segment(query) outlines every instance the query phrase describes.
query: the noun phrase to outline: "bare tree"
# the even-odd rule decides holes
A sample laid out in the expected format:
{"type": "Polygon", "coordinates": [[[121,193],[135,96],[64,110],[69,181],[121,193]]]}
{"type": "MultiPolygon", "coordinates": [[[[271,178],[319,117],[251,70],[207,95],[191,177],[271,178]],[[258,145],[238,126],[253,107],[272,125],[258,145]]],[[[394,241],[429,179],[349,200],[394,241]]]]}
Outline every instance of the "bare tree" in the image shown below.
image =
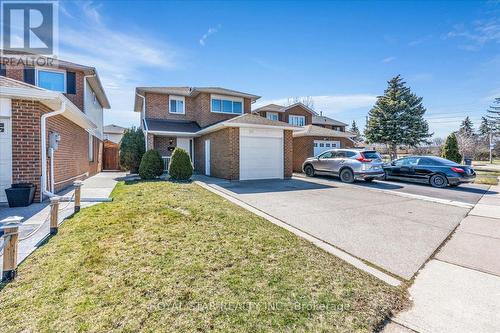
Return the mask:
{"type": "Polygon", "coordinates": [[[302,97],[290,97],[288,98],[286,103],[285,106],[287,106],[298,103],[302,103],[303,104],[309,108],[314,110],[314,101],[312,97],[310,96],[306,96],[302,97]]]}
{"type": "Polygon", "coordinates": [[[466,131],[460,130],[455,134],[457,139],[460,154],[461,154],[463,159],[468,158],[473,158],[476,154],[479,146],[477,140],[477,136],[474,134],[466,131]]]}

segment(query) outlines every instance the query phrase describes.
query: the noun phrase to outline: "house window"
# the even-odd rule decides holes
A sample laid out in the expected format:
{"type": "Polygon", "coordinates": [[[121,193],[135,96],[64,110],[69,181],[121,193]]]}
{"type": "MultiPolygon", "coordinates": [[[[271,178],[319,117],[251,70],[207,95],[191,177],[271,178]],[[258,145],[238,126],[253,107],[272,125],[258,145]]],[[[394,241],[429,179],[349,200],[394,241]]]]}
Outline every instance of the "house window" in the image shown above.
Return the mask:
{"type": "Polygon", "coordinates": [[[93,138],[92,134],[89,133],[88,136],[88,160],[91,162],[93,162],[94,158],[93,145],[93,138]]]}
{"type": "Polygon", "coordinates": [[[50,90],[65,93],[66,89],[65,90],[66,84],[66,73],[62,71],[47,70],[43,69],[38,69],[36,79],[37,77],[36,85],[39,87],[50,90]]]}
{"type": "Polygon", "coordinates": [[[289,122],[291,125],[298,126],[305,126],[305,117],[303,116],[289,115],[289,122]]]}
{"type": "Polygon", "coordinates": [[[279,118],[278,113],[274,112],[267,112],[266,114],[266,118],[270,120],[275,120],[275,121],[279,120],[279,118]]]}
{"type": "Polygon", "coordinates": [[[169,112],[171,113],[180,114],[184,114],[185,112],[185,98],[181,96],[170,96],[169,99],[169,112]]]}
{"type": "Polygon", "coordinates": [[[243,99],[233,98],[222,97],[216,96],[212,96],[211,103],[211,112],[218,113],[241,114],[243,113],[243,99]]]}

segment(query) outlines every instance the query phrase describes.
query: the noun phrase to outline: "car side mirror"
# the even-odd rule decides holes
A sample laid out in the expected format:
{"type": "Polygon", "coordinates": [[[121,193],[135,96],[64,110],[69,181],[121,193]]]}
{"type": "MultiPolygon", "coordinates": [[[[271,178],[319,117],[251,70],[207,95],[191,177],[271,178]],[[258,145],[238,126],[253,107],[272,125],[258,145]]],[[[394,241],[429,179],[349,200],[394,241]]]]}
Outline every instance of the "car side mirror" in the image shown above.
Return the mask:
{"type": "Polygon", "coordinates": [[[389,165],[394,166],[397,164],[394,162],[395,161],[391,162],[391,164],[389,165]]]}

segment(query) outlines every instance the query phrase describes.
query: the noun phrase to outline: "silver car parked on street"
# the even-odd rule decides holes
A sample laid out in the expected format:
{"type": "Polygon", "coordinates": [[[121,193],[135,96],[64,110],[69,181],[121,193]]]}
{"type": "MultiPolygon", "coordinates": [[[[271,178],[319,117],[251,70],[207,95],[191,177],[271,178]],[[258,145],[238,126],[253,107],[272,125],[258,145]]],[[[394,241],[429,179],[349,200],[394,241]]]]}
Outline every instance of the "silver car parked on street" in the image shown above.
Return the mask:
{"type": "Polygon", "coordinates": [[[323,174],[339,176],[342,182],[351,183],[358,179],[362,179],[369,182],[375,179],[384,177],[383,163],[381,157],[378,152],[371,150],[343,149],[333,149],[322,153],[318,156],[309,158],[304,162],[302,168],[305,174],[310,177],[323,174]]]}

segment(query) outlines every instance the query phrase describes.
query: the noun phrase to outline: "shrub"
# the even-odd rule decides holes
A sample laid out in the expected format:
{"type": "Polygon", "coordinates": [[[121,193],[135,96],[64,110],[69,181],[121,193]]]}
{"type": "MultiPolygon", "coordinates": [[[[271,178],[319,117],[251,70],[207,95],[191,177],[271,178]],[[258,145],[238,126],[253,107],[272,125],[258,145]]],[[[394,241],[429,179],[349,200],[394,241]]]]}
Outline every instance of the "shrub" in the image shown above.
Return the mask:
{"type": "Polygon", "coordinates": [[[184,149],[176,147],[172,155],[169,167],[169,174],[171,179],[178,180],[189,180],[192,175],[193,171],[193,167],[188,153],[184,149]]]}
{"type": "Polygon", "coordinates": [[[131,171],[133,173],[137,173],[143,156],[145,152],[145,139],[142,130],[138,128],[133,127],[129,129],[126,129],[120,143],[120,164],[123,169],[131,171]]]}
{"type": "Polygon", "coordinates": [[[163,171],[163,161],[161,156],[158,151],[154,150],[148,150],[143,156],[140,165],[139,170],[139,174],[141,179],[148,180],[153,179],[162,175],[163,171]]]}
{"type": "Polygon", "coordinates": [[[459,152],[458,142],[456,137],[454,133],[451,133],[447,138],[444,146],[442,150],[442,157],[455,162],[457,163],[461,163],[462,157],[460,153],[459,152]]]}

